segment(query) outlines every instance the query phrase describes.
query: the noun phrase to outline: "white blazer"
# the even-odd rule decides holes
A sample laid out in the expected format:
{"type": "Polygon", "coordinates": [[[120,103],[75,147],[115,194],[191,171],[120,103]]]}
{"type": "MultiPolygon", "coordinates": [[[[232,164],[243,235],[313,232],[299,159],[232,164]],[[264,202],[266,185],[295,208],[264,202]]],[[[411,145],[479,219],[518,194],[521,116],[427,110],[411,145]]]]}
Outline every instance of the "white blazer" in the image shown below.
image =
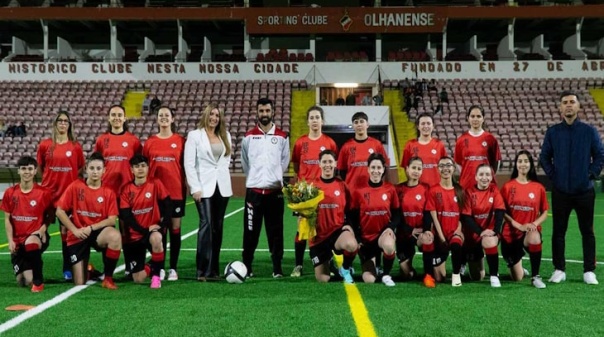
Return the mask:
{"type": "MultiPolygon", "coordinates": [[[[201,191],[203,198],[210,198],[215,192],[217,184],[222,197],[229,197],[233,195],[229,168],[231,156],[225,156],[225,148],[216,162],[211,150],[210,142],[207,133],[205,129],[197,129],[189,132],[186,140],[184,154],[184,166],[187,182],[190,188],[190,193],[193,194],[201,191]]],[[[228,143],[232,145],[230,133],[227,130],[228,143]]]]}

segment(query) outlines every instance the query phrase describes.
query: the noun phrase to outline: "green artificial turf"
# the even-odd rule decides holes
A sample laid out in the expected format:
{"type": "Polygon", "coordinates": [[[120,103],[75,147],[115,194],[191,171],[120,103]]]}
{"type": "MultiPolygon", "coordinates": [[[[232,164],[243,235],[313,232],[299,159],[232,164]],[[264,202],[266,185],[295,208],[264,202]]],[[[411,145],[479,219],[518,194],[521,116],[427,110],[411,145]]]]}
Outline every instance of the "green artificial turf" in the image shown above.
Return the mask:
{"type": "MultiPolygon", "coordinates": [[[[161,290],[150,290],[147,283],[141,285],[123,281],[123,273],[115,274],[120,290],[108,291],[95,284],[2,334],[8,336],[327,336],[353,336],[358,334],[346,297],[344,287],[339,281],[319,285],[314,279],[311,264],[306,254],[303,278],[295,279],[288,276],[294,265],[293,242],[296,222],[290,211],[285,212],[285,255],[283,266],[286,277],[279,280],[272,280],[270,256],[266,248],[266,235],[262,232],[254,266],[255,277],[238,286],[224,281],[216,283],[199,283],[194,279],[196,235],[192,235],[183,241],[179,267],[180,280],[176,282],[163,281],[161,290]]],[[[448,284],[440,284],[434,289],[426,289],[420,281],[398,282],[396,287],[388,288],[380,284],[362,284],[357,272],[357,285],[377,336],[604,336],[604,323],[600,318],[604,308],[604,286],[587,286],[582,282],[581,243],[575,216],[572,216],[567,237],[568,281],[559,285],[547,284],[547,289],[540,290],[533,288],[528,279],[515,284],[509,280],[508,271],[502,259],[500,269],[502,289],[491,289],[487,281],[473,282],[466,280],[461,288],[453,288],[448,284]]],[[[45,292],[33,294],[26,288],[18,288],[15,284],[7,248],[0,248],[0,309],[13,304],[38,305],[72,288],[71,284],[62,281],[60,243],[56,235],[44,256],[46,284],[45,292]]],[[[221,266],[241,258],[243,213],[239,211],[226,219],[221,266]]],[[[551,217],[544,226],[543,278],[548,279],[551,271],[551,217]]],[[[197,212],[190,204],[183,225],[182,235],[194,232],[197,226],[197,212]]],[[[596,236],[602,244],[601,224],[604,219],[604,194],[599,194],[596,206],[596,236]]],[[[231,198],[227,214],[243,207],[243,199],[231,198]]],[[[21,313],[0,310],[0,323],[7,322],[21,313]]],[[[100,254],[93,252],[92,263],[102,270],[100,254]]],[[[421,257],[416,256],[414,266],[421,274],[421,257]]],[[[604,282],[601,266],[597,271],[600,281],[604,282]]],[[[597,250],[599,257],[604,252],[600,243],[597,250]]],[[[7,240],[2,230],[0,244],[7,240]]],[[[356,259],[354,268],[361,270],[356,259]]]]}

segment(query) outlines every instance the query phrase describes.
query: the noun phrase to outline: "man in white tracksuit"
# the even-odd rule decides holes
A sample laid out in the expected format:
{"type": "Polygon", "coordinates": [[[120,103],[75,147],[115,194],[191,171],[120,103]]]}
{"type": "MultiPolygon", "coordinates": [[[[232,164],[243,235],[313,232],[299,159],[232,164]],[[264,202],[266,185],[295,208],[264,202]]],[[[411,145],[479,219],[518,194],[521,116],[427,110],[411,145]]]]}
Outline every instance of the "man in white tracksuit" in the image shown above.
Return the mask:
{"type": "Polygon", "coordinates": [[[257,101],[258,124],[252,129],[247,132],[242,144],[241,159],[243,170],[246,175],[246,192],[244,216],[243,251],[242,256],[243,262],[248,269],[248,277],[253,276],[252,270],[252,264],[259,239],[263,218],[265,222],[268,244],[273,266],[273,278],[281,278],[283,274],[282,270],[283,246],[283,224],[284,202],[282,191],[283,183],[283,172],[288,169],[290,154],[289,138],[287,134],[278,128],[273,122],[274,112],[272,99],[262,98],[257,101]]]}

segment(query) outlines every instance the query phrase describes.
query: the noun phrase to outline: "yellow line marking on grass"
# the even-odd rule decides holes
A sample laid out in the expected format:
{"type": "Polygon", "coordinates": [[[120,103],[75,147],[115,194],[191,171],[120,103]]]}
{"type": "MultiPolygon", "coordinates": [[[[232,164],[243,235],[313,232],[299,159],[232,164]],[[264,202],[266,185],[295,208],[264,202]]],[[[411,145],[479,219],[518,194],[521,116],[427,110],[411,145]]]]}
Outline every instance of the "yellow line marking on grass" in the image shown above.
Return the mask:
{"type": "Polygon", "coordinates": [[[369,317],[368,312],[361,296],[360,292],[355,284],[345,284],[344,288],[345,288],[347,296],[348,302],[357,330],[359,337],[377,337],[374,327],[369,317]]]}
{"type": "MultiPolygon", "coordinates": [[[[357,328],[358,336],[363,337],[377,337],[374,326],[369,317],[368,312],[361,295],[356,285],[357,284],[343,284],[347,295],[347,299],[353,319],[357,328]]],[[[344,258],[340,255],[334,255],[336,263],[339,268],[342,264],[344,258]]]]}
{"type": "MultiPolygon", "coordinates": [[[[33,309],[27,311],[1,324],[0,325],[0,334],[1,334],[19,325],[25,321],[60,303],[79,292],[98,282],[94,281],[89,281],[84,285],[76,286],[38,305],[33,309]]],[[[230,217],[242,211],[245,207],[242,207],[230,213],[226,214],[224,218],[230,217]]],[[[181,237],[183,240],[196,234],[198,230],[196,229],[181,237]]],[[[123,271],[126,266],[122,264],[116,268],[115,272],[117,273],[123,271]]]]}

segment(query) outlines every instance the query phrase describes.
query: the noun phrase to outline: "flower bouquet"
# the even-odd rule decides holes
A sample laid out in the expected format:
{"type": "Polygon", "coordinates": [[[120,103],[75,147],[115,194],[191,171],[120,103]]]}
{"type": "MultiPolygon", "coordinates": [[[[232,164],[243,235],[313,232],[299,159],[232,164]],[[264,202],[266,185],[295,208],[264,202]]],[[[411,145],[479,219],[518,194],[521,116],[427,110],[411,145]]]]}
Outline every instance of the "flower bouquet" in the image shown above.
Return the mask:
{"type": "Polygon", "coordinates": [[[298,226],[299,239],[304,240],[312,239],[316,234],[316,221],[318,204],[324,199],[324,193],[311,183],[309,184],[304,180],[296,182],[295,184],[287,184],[283,189],[284,195],[288,201],[288,207],[294,211],[299,213],[301,217],[298,226]]]}

